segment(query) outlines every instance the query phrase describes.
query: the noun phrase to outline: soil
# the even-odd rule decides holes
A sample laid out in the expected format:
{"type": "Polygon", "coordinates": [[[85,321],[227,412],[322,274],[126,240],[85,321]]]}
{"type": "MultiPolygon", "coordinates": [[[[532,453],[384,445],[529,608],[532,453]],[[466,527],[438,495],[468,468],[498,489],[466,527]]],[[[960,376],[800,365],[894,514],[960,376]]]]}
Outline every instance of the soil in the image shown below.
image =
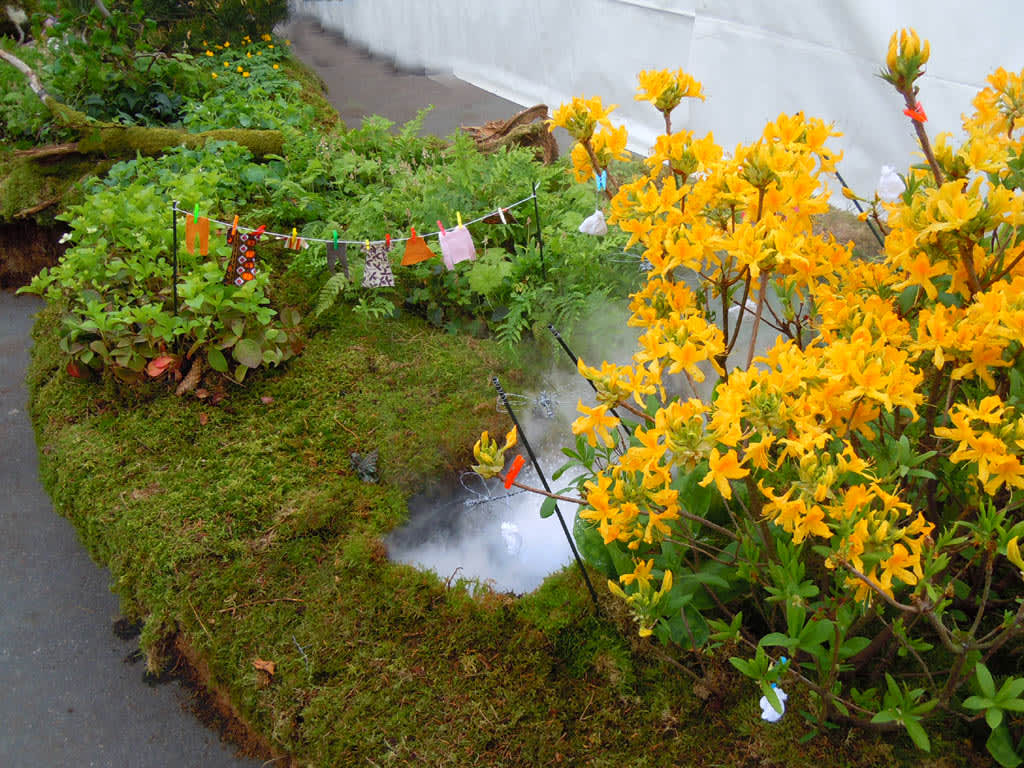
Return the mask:
{"type": "Polygon", "coordinates": [[[298,764],[292,757],[274,748],[267,739],[248,723],[233,705],[228,694],[213,683],[209,667],[202,657],[179,632],[173,639],[170,645],[173,661],[171,667],[174,677],[191,692],[191,700],[189,706],[193,714],[206,726],[217,732],[221,739],[236,746],[240,756],[263,760],[280,768],[297,768],[298,764]]]}
{"type": "Polygon", "coordinates": [[[31,220],[6,223],[0,221],[0,288],[17,288],[28,284],[35,275],[44,267],[55,265],[67,246],[59,241],[67,230],[61,225],[50,227],[44,227],[31,220]]]}

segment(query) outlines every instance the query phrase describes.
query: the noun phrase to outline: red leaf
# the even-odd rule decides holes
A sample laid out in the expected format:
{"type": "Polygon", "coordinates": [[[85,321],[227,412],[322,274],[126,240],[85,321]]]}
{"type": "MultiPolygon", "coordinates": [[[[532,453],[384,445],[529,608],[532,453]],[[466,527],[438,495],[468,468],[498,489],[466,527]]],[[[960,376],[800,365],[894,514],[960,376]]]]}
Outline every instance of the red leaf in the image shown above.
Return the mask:
{"type": "Polygon", "coordinates": [[[164,355],[152,359],[146,367],[146,371],[149,376],[155,378],[163,374],[177,364],[177,358],[172,356],[164,355]]]}
{"type": "Polygon", "coordinates": [[[67,363],[66,370],[67,374],[72,377],[77,378],[83,378],[83,375],[76,361],[71,360],[67,363]]]}

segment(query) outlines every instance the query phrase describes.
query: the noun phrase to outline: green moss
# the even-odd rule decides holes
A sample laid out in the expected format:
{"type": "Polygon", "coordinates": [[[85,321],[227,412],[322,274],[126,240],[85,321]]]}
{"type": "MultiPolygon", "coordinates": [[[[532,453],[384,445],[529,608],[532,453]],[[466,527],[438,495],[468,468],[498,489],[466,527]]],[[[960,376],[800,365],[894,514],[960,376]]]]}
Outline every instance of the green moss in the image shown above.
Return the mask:
{"type": "MultiPolygon", "coordinates": [[[[41,473],[58,509],[72,520],[92,555],[109,568],[126,612],[147,619],[144,641],[154,672],[161,662],[162,639],[180,631],[209,663],[215,681],[270,742],[312,766],[400,763],[435,766],[644,765],[913,765],[917,756],[860,733],[798,744],[807,729],[797,716],[770,727],[760,721],[754,686],[739,680],[721,660],[706,670],[695,659],[680,659],[705,679],[705,699],[696,695],[689,678],[660,660],[615,602],[602,591],[603,615],[595,618],[579,574],[568,568],[522,600],[483,590],[448,589],[432,574],[388,561],[381,537],[406,517],[405,498],[426,480],[458,471],[469,463],[469,448],[480,429],[503,430],[486,376],[513,377],[503,353],[491,344],[437,333],[414,319],[364,321],[341,309],[325,317],[325,328],[285,370],[256,376],[243,387],[228,386],[226,399],[217,405],[154,388],[129,396],[66,376],[53,334],[57,314],[50,308],[37,321],[30,377],[31,411],[41,449],[41,473]],[[361,483],[349,463],[349,452],[379,449],[381,484],[361,483]],[[251,665],[256,657],[276,662],[274,681],[268,686],[251,665]]],[[[799,712],[801,692],[792,692],[792,711],[799,712]]]]}
{"type": "Polygon", "coordinates": [[[110,166],[110,161],[103,159],[97,160],[78,157],[42,163],[26,158],[8,156],[0,159],[0,220],[10,221],[18,214],[57,198],[57,203],[41,212],[43,217],[49,219],[66,206],[75,202],[80,194],[79,182],[88,176],[105,172],[110,166]]]}

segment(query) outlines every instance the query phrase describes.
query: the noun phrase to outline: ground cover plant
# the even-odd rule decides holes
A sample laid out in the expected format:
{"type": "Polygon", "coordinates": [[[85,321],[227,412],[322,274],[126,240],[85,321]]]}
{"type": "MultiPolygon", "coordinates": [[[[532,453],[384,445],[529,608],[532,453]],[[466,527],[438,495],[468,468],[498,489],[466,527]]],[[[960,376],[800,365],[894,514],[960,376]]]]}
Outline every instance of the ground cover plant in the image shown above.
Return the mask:
{"type": "MultiPolygon", "coordinates": [[[[849,245],[813,231],[812,220],[828,210],[827,179],[839,157],[827,146],[835,127],[800,114],[771,121],[760,138],[727,154],[711,138],[671,129],[671,111],[685,98],[704,98],[700,83],[681,71],[642,72],[638,96],[663,113],[666,127],[640,179],[609,183],[612,217],[655,267],[632,301],[630,323],[642,332],[630,365],[579,363],[579,372],[596,386],[596,405],[580,405],[570,463],[583,472],[577,481],[579,547],[633,616],[640,636],[691,650],[695,668],[723,657],[757,684],[767,720],[794,708],[807,719],[809,733],[842,725],[904,732],[921,751],[930,751],[936,731],[963,723],[1003,767],[1024,763],[1024,687],[1020,653],[1024,622],[1020,453],[1024,386],[1021,335],[1024,244],[1024,178],[1021,173],[1024,73],[993,72],[964,121],[965,142],[929,137],[918,86],[930,49],[912,30],[893,35],[881,77],[893,87],[918,137],[924,161],[909,168],[890,197],[864,200],[886,236],[883,254],[872,260],[855,258],[849,245]],[[779,338],[762,356],[736,346],[744,320],[779,338]],[[707,375],[719,378],[709,399],[698,394],[707,375]],[[678,278],[688,269],[702,279],[697,290],[678,278]]],[[[576,98],[554,116],[576,138],[575,172],[584,179],[607,168],[606,148],[625,143],[599,98],[576,98]]],[[[479,473],[501,473],[504,453],[483,439],[476,447],[479,473]]]]}
{"type": "MultiPolygon", "coordinates": [[[[143,622],[142,642],[152,674],[173,666],[171,645],[193,650],[245,719],[297,765],[402,764],[435,765],[843,765],[920,764],[908,743],[890,744],[871,733],[825,734],[806,745],[791,719],[769,729],[759,721],[757,702],[721,657],[687,676],[680,652],[632,635],[630,612],[606,594],[596,616],[578,574],[565,570],[522,599],[387,561],[381,537],[404,520],[410,493],[465,466],[473,433],[504,431],[487,375],[525,387],[511,343],[549,319],[566,320],[638,276],[601,262],[603,249],[622,250],[627,234],[601,247],[575,229],[594,206],[594,186],[576,185],[515,151],[483,159],[460,139],[450,146],[372,121],[360,131],[334,130],[314,92],[298,92],[283,75],[296,70],[274,39],[200,45],[192,61],[208,90],[182,105],[183,122],[208,128],[218,113],[284,131],[286,152],[259,164],[241,147],[225,144],[124,161],[91,186],[83,204],[66,212],[72,240],[66,259],[34,284],[51,301],[36,326],[30,387],[44,482],[95,558],[107,565],[127,616],[143,622]],[[474,233],[483,256],[454,277],[425,268],[402,275],[394,293],[375,294],[344,284],[342,302],[318,301],[328,278],[319,252],[266,247],[259,279],[236,291],[221,284],[223,245],[207,258],[180,252],[179,314],[175,316],[169,274],[170,200],[216,215],[237,210],[284,231],[300,226],[304,237],[327,237],[334,228],[360,239],[451,215],[521,198],[539,182],[547,261],[541,264],[528,215],[474,233]],[[184,361],[207,371],[194,397],[176,398],[165,382],[184,361]],[[378,483],[363,482],[351,456],[378,451],[378,483]],[[271,352],[280,334],[303,345],[286,363],[271,352]],[[238,347],[244,338],[266,346],[258,360],[238,347]],[[94,378],[68,376],[68,363],[96,369],[94,378]],[[557,301],[576,290],[575,310],[560,313],[557,301]],[[530,292],[528,309],[512,310],[513,296],[530,292]],[[450,332],[488,327],[497,339],[450,332]],[[305,319],[298,327],[283,320],[293,309],[305,319]]],[[[949,756],[934,765],[971,764],[974,754],[955,731],[935,745],[949,756]]],[[[791,707],[811,706],[806,691],[792,691],[791,707]]]]}

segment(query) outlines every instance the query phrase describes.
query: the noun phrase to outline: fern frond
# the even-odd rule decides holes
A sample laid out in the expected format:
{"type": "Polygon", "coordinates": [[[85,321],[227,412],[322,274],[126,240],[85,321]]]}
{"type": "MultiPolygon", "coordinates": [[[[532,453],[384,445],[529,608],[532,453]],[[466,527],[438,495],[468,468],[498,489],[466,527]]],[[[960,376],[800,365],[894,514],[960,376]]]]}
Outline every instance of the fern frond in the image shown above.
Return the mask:
{"type": "Polygon", "coordinates": [[[326,282],[319,292],[317,298],[315,307],[313,312],[314,316],[318,317],[332,307],[340,294],[348,284],[348,279],[343,273],[339,272],[331,276],[326,282]]]}

